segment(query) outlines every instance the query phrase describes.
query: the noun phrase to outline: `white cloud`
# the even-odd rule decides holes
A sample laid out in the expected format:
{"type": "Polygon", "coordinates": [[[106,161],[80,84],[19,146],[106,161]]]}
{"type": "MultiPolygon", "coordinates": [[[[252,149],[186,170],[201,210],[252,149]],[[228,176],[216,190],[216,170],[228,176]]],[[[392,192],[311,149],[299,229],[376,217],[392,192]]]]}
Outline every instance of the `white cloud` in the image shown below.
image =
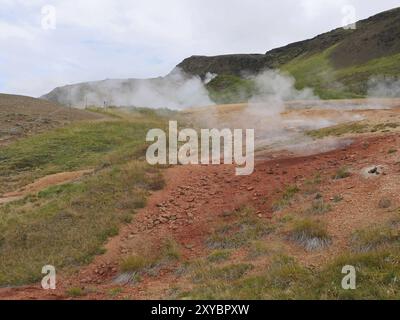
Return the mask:
{"type": "Polygon", "coordinates": [[[0,21],[0,41],[16,40],[29,41],[33,40],[35,36],[28,26],[18,26],[2,21],[0,21]]]}
{"type": "Polygon", "coordinates": [[[0,75],[1,91],[34,95],[40,95],[59,85],[75,82],[108,78],[151,77],[166,74],[185,57],[195,54],[210,55],[232,53],[265,52],[269,49],[314,36],[340,26],[343,19],[342,6],[348,4],[356,6],[357,17],[361,19],[398,5],[398,0],[367,1],[359,0],[272,0],[268,1],[258,0],[168,0],[91,0],[79,1],[57,0],[0,0],[0,67],[2,71],[0,75]],[[48,4],[55,6],[57,13],[57,28],[53,30],[41,30],[41,7],[48,4]]]}

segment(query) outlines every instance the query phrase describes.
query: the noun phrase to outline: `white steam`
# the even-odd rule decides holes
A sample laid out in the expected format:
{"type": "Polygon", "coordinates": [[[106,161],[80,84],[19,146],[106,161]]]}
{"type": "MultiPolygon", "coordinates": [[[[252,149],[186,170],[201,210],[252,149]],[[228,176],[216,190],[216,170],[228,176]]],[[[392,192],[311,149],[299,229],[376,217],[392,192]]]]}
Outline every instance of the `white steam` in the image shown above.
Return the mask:
{"type": "Polygon", "coordinates": [[[357,107],[352,103],[346,109],[341,109],[342,102],[323,101],[309,88],[298,90],[295,86],[295,79],[291,76],[275,70],[267,70],[259,74],[246,77],[253,81],[255,86],[255,92],[247,104],[220,106],[206,109],[202,112],[189,112],[191,119],[195,118],[201,127],[216,128],[230,128],[255,129],[256,147],[262,156],[264,151],[272,151],[285,150],[289,152],[307,154],[327,151],[349,144],[350,140],[342,141],[335,138],[329,138],[322,141],[315,141],[304,133],[310,130],[314,130],[332,126],[346,122],[363,120],[362,116],[351,111],[357,107]]]}
{"type": "Polygon", "coordinates": [[[206,84],[210,83],[213,79],[217,77],[218,75],[214,73],[207,72],[205,76],[204,83],[205,84],[206,84]]]}
{"type": "Polygon", "coordinates": [[[388,76],[376,76],[370,78],[368,82],[368,98],[393,98],[400,97],[400,78],[388,76]]]}
{"type": "Polygon", "coordinates": [[[129,105],[154,108],[183,109],[188,107],[205,106],[212,105],[213,103],[209,97],[208,92],[200,78],[201,77],[189,76],[176,69],[173,73],[157,81],[141,81],[135,89],[129,93],[128,99],[129,103],[124,105],[129,105]]]}
{"type": "Polygon", "coordinates": [[[249,78],[255,82],[256,94],[253,95],[249,101],[248,113],[254,112],[258,114],[262,114],[268,116],[280,115],[286,109],[285,101],[294,100],[319,100],[318,96],[315,96],[312,89],[308,88],[301,90],[297,90],[295,87],[295,79],[291,76],[283,74],[275,70],[267,70],[259,74],[249,78]]]}
{"type": "MultiPolygon", "coordinates": [[[[55,92],[58,102],[67,105],[71,105],[79,108],[83,108],[89,106],[111,106],[161,108],[177,109],[178,110],[189,107],[202,106],[206,106],[214,104],[209,97],[208,93],[201,78],[196,76],[190,76],[176,69],[173,72],[165,77],[160,78],[140,80],[136,79],[120,80],[108,80],[68,86],[55,92]]],[[[209,75],[208,79],[212,79],[213,75],[209,75]]]]}

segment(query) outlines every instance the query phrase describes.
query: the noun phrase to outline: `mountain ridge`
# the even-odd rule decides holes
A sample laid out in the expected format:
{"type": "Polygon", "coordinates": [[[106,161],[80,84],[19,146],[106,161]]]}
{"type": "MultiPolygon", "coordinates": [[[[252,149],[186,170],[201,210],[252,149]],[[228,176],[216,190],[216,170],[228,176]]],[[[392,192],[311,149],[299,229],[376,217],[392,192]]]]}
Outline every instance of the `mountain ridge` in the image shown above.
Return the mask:
{"type": "Polygon", "coordinates": [[[78,92],[80,104],[84,104],[84,96],[96,94],[100,96],[99,100],[110,100],[99,91],[105,81],[111,81],[118,94],[124,94],[125,90],[132,90],[137,83],[159,81],[166,78],[178,69],[191,76],[197,76],[204,80],[208,74],[214,74],[218,76],[206,85],[213,100],[218,103],[243,102],[234,100],[239,96],[244,96],[234,91],[241,90],[242,86],[250,86],[245,77],[250,74],[255,74],[267,69],[278,69],[293,76],[296,81],[296,88],[311,87],[320,97],[328,99],[362,97],[368,95],[368,83],[371,77],[378,76],[398,76],[400,72],[400,7],[379,13],[371,17],[357,22],[356,29],[337,28],[309,39],[291,43],[285,46],[270,50],[263,54],[232,54],[213,56],[203,56],[195,55],[185,59],[176,66],[168,76],[152,79],[132,79],[106,80],[76,84],[56,88],[41,98],[62,104],[77,104],[68,97],[68,89],[78,92]]]}

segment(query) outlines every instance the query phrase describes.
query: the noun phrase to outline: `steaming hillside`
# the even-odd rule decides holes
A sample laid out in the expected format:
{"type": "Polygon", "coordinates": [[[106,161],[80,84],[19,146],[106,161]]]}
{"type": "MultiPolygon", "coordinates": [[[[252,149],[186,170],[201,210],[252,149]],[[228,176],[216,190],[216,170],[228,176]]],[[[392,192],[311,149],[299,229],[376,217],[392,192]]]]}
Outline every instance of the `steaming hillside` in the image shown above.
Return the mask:
{"type": "Polygon", "coordinates": [[[375,90],[377,85],[376,76],[384,75],[389,78],[382,82],[384,86],[391,86],[390,77],[399,75],[400,71],[400,7],[358,22],[356,30],[339,28],[311,39],[290,44],[284,47],[272,50],[263,55],[231,55],[211,57],[203,57],[195,56],[187,59],[178,65],[184,72],[203,76],[208,72],[220,75],[207,85],[214,101],[223,102],[230,102],[238,97],[243,97],[243,87],[247,92],[251,91],[251,85],[243,75],[257,73],[266,68],[273,69],[279,68],[295,77],[297,89],[312,87],[321,98],[349,98],[368,95],[370,91],[379,95],[387,95],[389,90],[375,90]]]}
{"type": "Polygon", "coordinates": [[[65,105],[70,104],[79,107],[87,105],[112,105],[127,106],[131,105],[178,108],[211,104],[209,97],[216,103],[244,102],[253,96],[256,89],[253,80],[247,76],[257,74],[266,69],[279,69],[292,75],[296,81],[296,89],[311,88],[322,98],[351,98],[369,95],[382,96],[395,96],[400,94],[395,77],[400,74],[400,7],[358,22],[356,30],[339,28],[311,39],[294,43],[269,51],[265,54],[246,54],[217,56],[213,57],[193,56],[182,61],[171,74],[163,78],[144,80],[129,79],[125,80],[109,80],[79,84],[57,88],[42,97],[65,105]],[[211,74],[215,75],[214,79],[208,78],[211,74]]]}
{"type": "Polygon", "coordinates": [[[176,70],[167,76],[151,79],[114,79],[76,84],[57,88],[41,98],[65,105],[69,105],[80,108],[88,106],[130,106],[181,109],[188,106],[197,106],[210,105],[213,103],[209,98],[208,93],[200,78],[186,75],[178,70],[176,70]]]}

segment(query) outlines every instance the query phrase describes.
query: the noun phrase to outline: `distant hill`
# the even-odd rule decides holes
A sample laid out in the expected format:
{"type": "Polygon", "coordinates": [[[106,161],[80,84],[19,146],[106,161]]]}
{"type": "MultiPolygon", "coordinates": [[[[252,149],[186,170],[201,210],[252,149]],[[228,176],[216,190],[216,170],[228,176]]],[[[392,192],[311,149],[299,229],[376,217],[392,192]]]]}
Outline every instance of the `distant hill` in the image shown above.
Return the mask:
{"type": "MultiPolygon", "coordinates": [[[[217,102],[236,102],[238,90],[247,92],[251,95],[251,85],[245,75],[257,73],[265,69],[279,69],[292,75],[296,80],[296,87],[300,89],[307,87],[313,88],[317,94],[323,98],[342,98],[361,97],[366,95],[368,90],[368,82],[371,77],[379,75],[390,76],[398,76],[400,72],[400,8],[396,8],[358,22],[355,30],[341,28],[319,35],[314,38],[290,44],[283,47],[274,49],[263,54],[235,54],[209,57],[205,56],[191,56],[176,66],[189,75],[199,76],[204,79],[208,73],[219,75],[206,85],[213,100],[217,102]]],[[[98,94],[103,82],[93,82],[58,88],[42,97],[63,104],[74,103],[68,90],[79,92],[79,100],[82,104],[83,95],[98,94]]],[[[112,86],[118,94],[123,94],[134,86],[137,80],[107,80],[113,81],[112,86]]],[[[247,96],[240,95],[240,99],[245,100],[247,96]]],[[[102,96],[100,100],[108,98],[102,96]]]]}
{"type": "Polygon", "coordinates": [[[40,98],[44,99],[67,106],[71,106],[79,108],[84,108],[90,106],[117,105],[117,104],[126,105],[126,103],[123,98],[127,93],[134,90],[135,86],[139,84],[141,80],[133,79],[107,79],[107,80],[79,83],[56,88],[40,98]]]}
{"type": "Polygon", "coordinates": [[[104,117],[98,114],[81,110],[66,108],[52,102],[25,96],[4,94],[0,94],[0,146],[21,137],[38,133],[70,123],[74,121],[99,119],[104,117]]]}

